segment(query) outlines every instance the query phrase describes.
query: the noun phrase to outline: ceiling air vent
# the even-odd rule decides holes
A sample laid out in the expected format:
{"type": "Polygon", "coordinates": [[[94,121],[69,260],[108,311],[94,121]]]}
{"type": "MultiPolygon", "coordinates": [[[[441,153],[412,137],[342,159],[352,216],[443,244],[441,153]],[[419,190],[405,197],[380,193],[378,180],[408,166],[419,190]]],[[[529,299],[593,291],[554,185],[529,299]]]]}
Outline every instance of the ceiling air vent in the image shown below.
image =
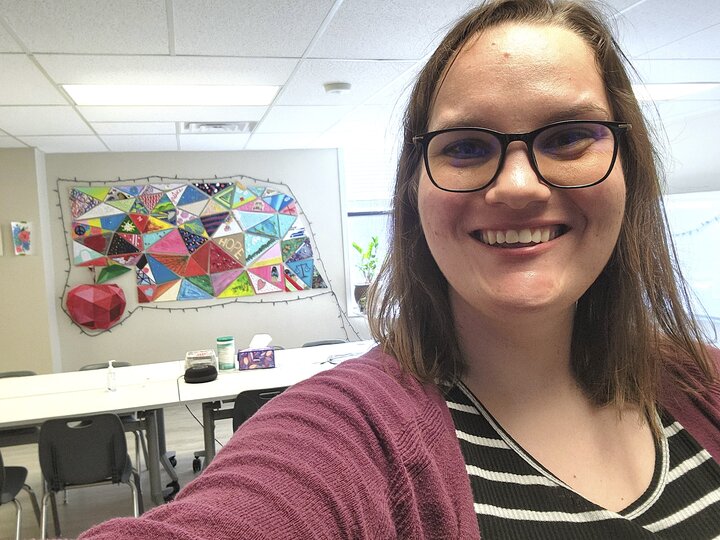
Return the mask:
{"type": "Polygon", "coordinates": [[[252,132],[258,122],[252,121],[242,121],[238,122],[182,122],[180,132],[188,134],[247,134],[252,132]]]}

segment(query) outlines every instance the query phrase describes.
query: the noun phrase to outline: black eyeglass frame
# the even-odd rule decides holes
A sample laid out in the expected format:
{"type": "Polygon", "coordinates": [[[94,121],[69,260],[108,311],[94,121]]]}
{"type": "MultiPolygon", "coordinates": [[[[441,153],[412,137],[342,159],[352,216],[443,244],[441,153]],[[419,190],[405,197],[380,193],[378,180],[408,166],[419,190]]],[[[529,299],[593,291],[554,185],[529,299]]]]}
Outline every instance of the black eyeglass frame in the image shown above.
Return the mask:
{"type": "Polygon", "coordinates": [[[589,187],[599,184],[607,178],[614,168],[619,150],[619,136],[625,134],[633,127],[630,123],[614,121],[586,120],[566,120],[549,124],[527,133],[505,133],[479,127],[457,127],[428,132],[411,138],[413,143],[422,147],[423,160],[428,177],[437,188],[447,192],[466,193],[479,191],[491,185],[497,178],[502,170],[508,146],[511,142],[520,141],[525,142],[531,167],[539,179],[548,186],[560,189],[576,189],[589,187]],[[596,124],[606,126],[613,134],[614,148],[609,168],[603,177],[591,183],[576,185],[559,185],[546,180],[539,170],[533,147],[534,141],[540,133],[557,126],[574,124],[596,124]],[[430,141],[435,137],[442,134],[457,131],[476,131],[493,135],[501,144],[497,170],[491,179],[480,187],[468,189],[452,189],[440,186],[431,173],[428,152],[430,141]]]}

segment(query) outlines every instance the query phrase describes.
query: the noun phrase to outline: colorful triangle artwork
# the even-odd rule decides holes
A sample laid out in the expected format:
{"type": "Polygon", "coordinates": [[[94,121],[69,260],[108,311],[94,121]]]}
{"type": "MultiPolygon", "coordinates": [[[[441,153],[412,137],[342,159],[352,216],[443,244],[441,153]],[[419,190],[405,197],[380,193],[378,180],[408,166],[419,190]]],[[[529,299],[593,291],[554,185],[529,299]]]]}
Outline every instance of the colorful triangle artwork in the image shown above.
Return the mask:
{"type": "Polygon", "coordinates": [[[327,287],[315,261],[310,234],[300,216],[296,200],[289,194],[271,187],[244,184],[242,177],[212,181],[183,182],[167,178],[149,177],[168,181],[161,183],[72,187],[69,191],[73,265],[104,267],[96,276],[97,280],[108,281],[131,269],[135,270],[139,302],[187,300],[204,300],[327,287]]]}
{"type": "Polygon", "coordinates": [[[182,255],[187,255],[188,251],[179,230],[177,229],[171,229],[170,232],[161,239],[154,243],[146,250],[151,253],[158,253],[182,255]]]}
{"type": "Polygon", "coordinates": [[[119,226],[127,217],[125,213],[120,213],[113,215],[100,217],[100,223],[102,229],[116,231],[119,226]]]}
{"type": "Polygon", "coordinates": [[[312,283],[314,264],[312,259],[304,259],[306,260],[289,261],[285,265],[290,268],[296,276],[302,280],[306,284],[308,288],[312,288],[312,283]]]}
{"type": "Polygon", "coordinates": [[[218,296],[243,272],[242,268],[239,268],[213,274],[210,277],[215,295],[218,296]]]}
{"type": "Polygon", "coordinates": [[[218,228],[213,235],[213,238],[217,239],[226,236],[234,235],[243,232],[243,230],[235,219],[234,214],[230,213],[223,222],[218,228]]]}
{"type": "Polygon", "coordinates": [[[279,238],[279,227],[277,217],[277,215],[273,215],[265,220],[259,223],[253,227],[247,230],[248,233],[260,234],[280,239],[279,238]]]}
{"type": "Polygon", "coordinates": [[[253,212],[248,212],[240,210],[235,210],[233,213],[236,219],[244,230],[249,230],[260,222],[264,221],[274,215],[273,213],[253,212]]]}
{"type": "Polygon", "coordinates": [[[177,203],[178,206],[183,206],[202,201],[206,202],[209,196],[205,193],[192,186],[187,186],[182,193],[177,203]]]}
{"type": "Polygon", "coordinates": [[[205,243],[207,242],[207,238],[201,235],[193,233],[183,229],[178,229],[180,235],[184,243],[188,253],[194,253],[198,249],[205,243]]]}
{"type": "Polygon", "coordinates": [[[178,275],[174,273],[151,255],[146,255],[147,261],[153,275],[155,283],[160,284],[169,282],[178,279],[178,275]]]}
{"type": "Polygon", "coordinates": [[[215,243],[222,248],[225,252],[229,254],[242,265],[246,264],[245,253],[244,233],[239,233],[234,235],[224,236],[219,238],[215,238],[215,243]]]}
{"type": "Polygon", "coordinates": [[[168,229],[143,234],[143,239],[144,245],[146,250],[149,250],[155,243],[159,241],[171,232],[173,229],[170,228],[168,229]]]}
{"type": "Polygon", "coordinates": [[[154,300],[155,302],[172,301],[177,300],[181,285],[182,280],[178,280],[170,282],[163,284],[159,284],[156,290],[156,294],[154,300]]]}
{"type": "Polygon", "coordinates": [[[106,201],[108,205],[112,206],[112,207],[116,208],[126,214],[130,212],[135,202],[135,198],[127,198],[123,199],[112,200],[106,201]]]}
{"type": "Polygon", "coordinates": [[[238,268],[242,268],[242,265],[235,259],[215,244],[210,244],[209,247],[210,252],[209,263],[209,273],[212,274],[238,268]]]}
{"type": "Polygon", "coordinates": [[[254,295],[254,289],[246,271],[244,272],[234,280],[227,288],[217,295],[218,298],[227,298],[249,296],[254,295]]]}
{"type": "Polygon", "coordinates": [[[188,276],[186,280],[210,296],[214,296],[214,291],[211,280],[210,276],[205,273],[205,275],[193,276],[188,276]]]}
{"type": "Polygon", "coordinates": [[[181,283],[177,297],[177,300],[193,300],[212,299],[213,295],[205,291],[186,279],[183,279],[181,283]]]}
{"type": "Polygon", "coordinates": [[[301,279],[289,268],[285,266],[284,270],[285,284],[285,291],[293,292],[307,289],[308,285],[301,279]]]}

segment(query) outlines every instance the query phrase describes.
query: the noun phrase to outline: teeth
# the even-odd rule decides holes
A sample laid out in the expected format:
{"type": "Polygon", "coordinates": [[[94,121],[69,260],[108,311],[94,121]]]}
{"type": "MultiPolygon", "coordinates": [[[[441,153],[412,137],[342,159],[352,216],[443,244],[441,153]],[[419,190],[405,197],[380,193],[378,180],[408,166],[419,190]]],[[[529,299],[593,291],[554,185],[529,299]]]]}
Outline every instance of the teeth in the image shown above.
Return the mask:
{"type": "Polygon", "coordinates": [[[535,243],[543,243],[555,238],[560,235],[560,228],[556,226],[535,229],[507,230],[483,230],[481,236],[482,242],[489,245],[502,244],[513,244],[520,243],[524,244],[535,243]]]}

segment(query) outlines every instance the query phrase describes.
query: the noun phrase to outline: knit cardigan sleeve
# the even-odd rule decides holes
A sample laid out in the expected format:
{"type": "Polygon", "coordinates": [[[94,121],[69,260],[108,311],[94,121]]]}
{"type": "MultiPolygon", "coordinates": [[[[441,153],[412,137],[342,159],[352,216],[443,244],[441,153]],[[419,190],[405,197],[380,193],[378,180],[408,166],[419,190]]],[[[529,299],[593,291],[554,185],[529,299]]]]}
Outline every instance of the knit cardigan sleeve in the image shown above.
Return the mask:
{"type": "Polygon", "coordinates": [[[81,535],[81,539],[193,539],[301,539],[480,538],[469,483],[449,412],[435,386],[424,386],[400,371],[395,361],[376,350],[361,359],[345,363],[298,384],[272,400],[240,428],[203,473],[180,492],[174,501],[149,511],[139,518],[119,518],[106,522],[81,535]]]}
{"type": "MultiPolygon", "coordinates": [[[[676,381],[668,377],[662,382],[660,402],[673,416],[710,454],[720,464],[720,378],[716,378],[713,383],[704,385],[701,382],[700,372],[695,365],[678,360],[672,367],[675,376],[694,387],[702,389],[695,395],[691,395],[683,391],[676,381]]],[[[708,348],[708,354],[720,374],[720,350],[713,348],[708,348]]]]}

